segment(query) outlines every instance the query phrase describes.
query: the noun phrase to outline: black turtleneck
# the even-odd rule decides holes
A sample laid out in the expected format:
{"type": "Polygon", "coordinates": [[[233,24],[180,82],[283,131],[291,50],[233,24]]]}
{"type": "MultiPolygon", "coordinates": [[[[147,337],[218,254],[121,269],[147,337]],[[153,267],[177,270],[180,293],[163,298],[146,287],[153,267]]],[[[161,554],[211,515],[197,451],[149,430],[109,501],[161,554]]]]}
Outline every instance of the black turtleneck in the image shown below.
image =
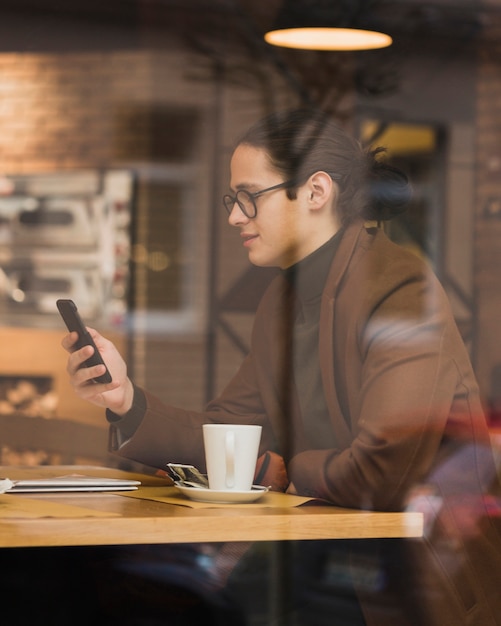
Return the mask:
{"type": "Polygon", "coordinates": [[[321,377],[319,362],[319,330],[320,310],[322,294],[331,265],[342,235],[339,231],[335,236],[311,254],[296,264],[284,270],[284,274],[294,291],[296,306],[293,335],[293,371],[303,422],[303,430],[307,439],[307,444],[310,449],[323,449],[336,447],[330,423],[321,377]]]}

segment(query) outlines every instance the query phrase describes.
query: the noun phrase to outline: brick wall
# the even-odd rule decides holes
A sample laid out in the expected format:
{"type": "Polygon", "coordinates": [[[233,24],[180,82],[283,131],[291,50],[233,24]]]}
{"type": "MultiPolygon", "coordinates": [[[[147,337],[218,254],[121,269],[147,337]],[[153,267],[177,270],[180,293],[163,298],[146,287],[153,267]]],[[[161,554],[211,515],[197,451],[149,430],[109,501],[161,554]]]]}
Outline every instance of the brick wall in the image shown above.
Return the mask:
{"type": "MultiPolygon", "coordinates": [[[[14,174],[87,168],[131,167],[137,174],[139,191],[137,200],[138,212],[144,212],[151,203],[151,181],[165,165],[155,152],[152,140],[155,131],[147,124],[148,116],[143,115],[137,122],[137,112],[174,106],[198,106],[203,116],[210,105],[206,85],[190,90],[183,86],[183,63],[178,54],[175,60],[164,54],[141,51],[129,52],[54,54],[0,54],[0,173],[14,174]],[[162,81],[158,75],[158,67],[162,67],[162,81]],[[149,186],[148,194],[140,192],[149,186]]],[[[158,346],[158,337],[137,337],[140,348],[124,349],[132,367],[141,373],[142,381],[162,390],[163,396],[171,395],[173,402],[199,407],[203,385],[203,322],[208,245],[203,232],[206,228],[208,172],[204,169],[205,155],[201,153],[189,163],[198,173],[198,178],[192,176],[189,183],[197,189],[197,203],[201,208],[193,212],[189,226],[193,230],[194,258],[186,261],[192,264],[193,300],[190,305],[199,312],[199,318],[188,332],[190,338],[174,339],[175,348],[163,357],[152,349],[153,359],[146,370],[141,366],[149,360],[149,345],[158,346]],[[168,367],[167,363],[176,363],[175,373],[168,367]]],[[[148,231],[132,235],[136,243],[148,245],[148,231]]],[[[44,357],[35,340],[33,347],[33,357],[36,362],[44,357]]],[[[176,145],[175,126],[169,129],[172,144],[176,145]]],[[[46,331],[40,330],[40,347],[45,344],[46,331]]],[[[79,407],[78,414],[92,414],[94,410],[79,407]]],[[[136,215],[136,226],[141,220],[140,215],[136,215]]]]}

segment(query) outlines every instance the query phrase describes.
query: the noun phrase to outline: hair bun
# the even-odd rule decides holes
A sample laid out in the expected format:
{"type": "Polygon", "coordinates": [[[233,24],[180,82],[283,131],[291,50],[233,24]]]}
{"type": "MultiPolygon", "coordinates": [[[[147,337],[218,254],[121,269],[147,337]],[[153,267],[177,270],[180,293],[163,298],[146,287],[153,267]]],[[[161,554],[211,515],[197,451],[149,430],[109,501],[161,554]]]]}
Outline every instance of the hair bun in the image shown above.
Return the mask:
{"type": "Polygon", "coordinates": [[[369,169],[369,192],[370,200],[367,218],[371,219],[382,220],[390,220],[405,211],[412,196],[412,188],[406,174],[401,170],[376,157],[386,150],[383,148],[378,148],[367,155],[371,161],[369,169]]]}

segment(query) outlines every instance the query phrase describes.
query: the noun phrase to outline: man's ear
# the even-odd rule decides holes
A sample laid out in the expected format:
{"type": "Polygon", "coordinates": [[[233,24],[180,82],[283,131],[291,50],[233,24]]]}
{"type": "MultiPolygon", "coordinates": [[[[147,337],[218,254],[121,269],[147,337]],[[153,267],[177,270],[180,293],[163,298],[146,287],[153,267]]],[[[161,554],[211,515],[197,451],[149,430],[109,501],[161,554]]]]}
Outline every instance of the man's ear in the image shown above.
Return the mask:
{"type": "Polygon", "coordinates": [[[318,171],[311,175],[306,184],[308,196],[308,201],[311,209],[315,210],[323,207],[327,203],[331,203],[337,194],[337,186],[329,175],[323,171],[318,171]]]}

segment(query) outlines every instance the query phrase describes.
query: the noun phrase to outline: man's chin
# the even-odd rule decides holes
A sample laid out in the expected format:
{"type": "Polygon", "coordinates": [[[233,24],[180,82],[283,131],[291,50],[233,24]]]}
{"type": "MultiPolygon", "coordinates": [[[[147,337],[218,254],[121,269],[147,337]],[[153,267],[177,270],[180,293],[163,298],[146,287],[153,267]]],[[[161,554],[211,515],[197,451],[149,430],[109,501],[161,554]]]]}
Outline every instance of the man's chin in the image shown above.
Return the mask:
{"type": "Polygon", "coordinates": [[[277,267],[277,263],[268,262],[265,260],[254,257],[251,255],[249,255],[249,260],[251,264],[257,267],[277,267]]]}

